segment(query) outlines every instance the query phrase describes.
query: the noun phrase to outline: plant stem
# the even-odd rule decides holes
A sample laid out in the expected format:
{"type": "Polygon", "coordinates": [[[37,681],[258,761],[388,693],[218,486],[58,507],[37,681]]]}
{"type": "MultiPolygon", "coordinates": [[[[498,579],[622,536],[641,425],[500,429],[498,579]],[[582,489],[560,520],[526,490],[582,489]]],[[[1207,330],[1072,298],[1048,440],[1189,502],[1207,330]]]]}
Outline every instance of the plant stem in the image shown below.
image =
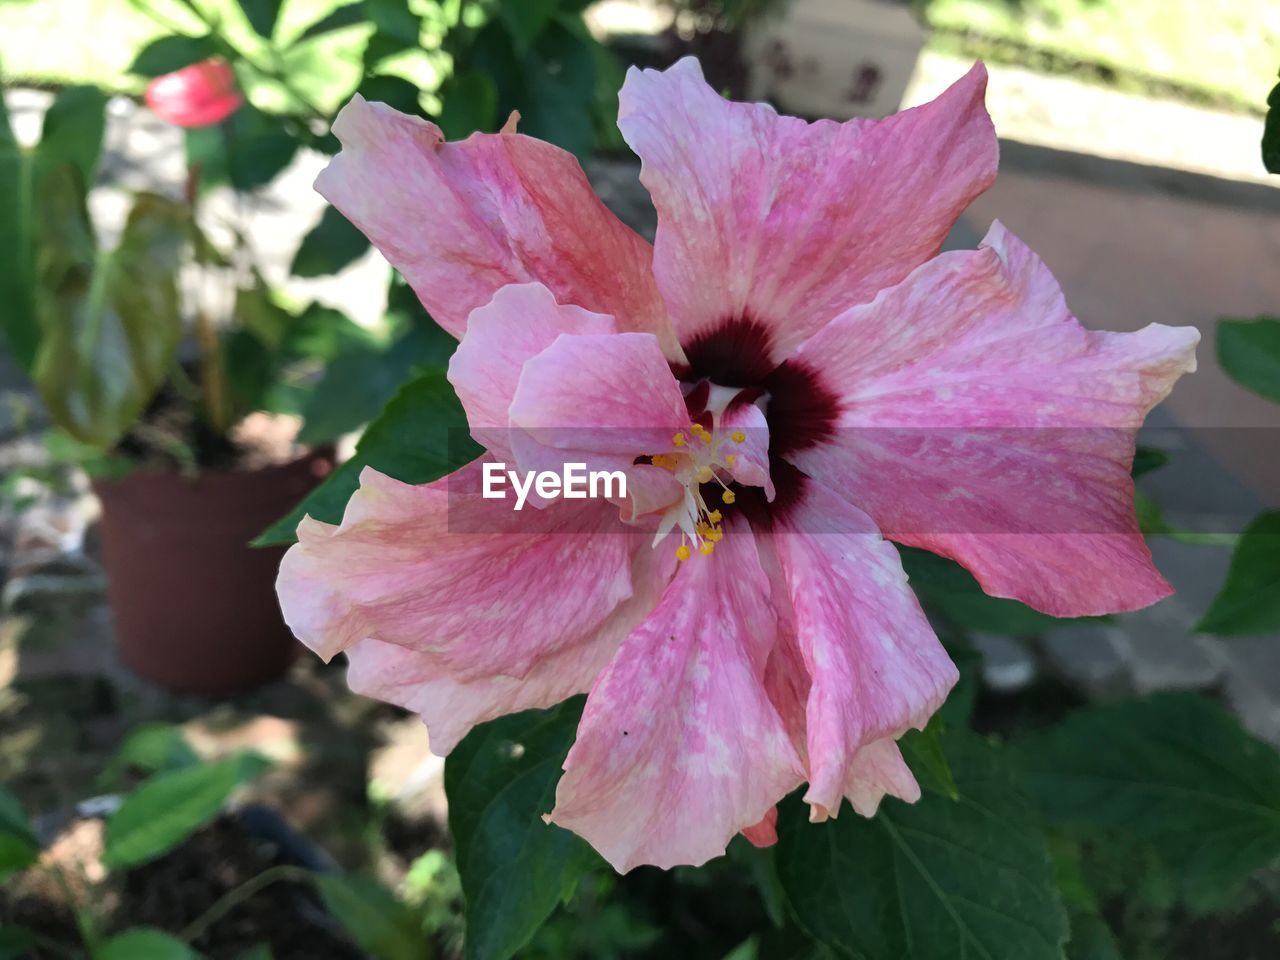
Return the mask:
{"type": "MultiPolygon", "coordinates": [[[[211,427],[219,434],[226,433],[227,425],[226,393],[222,368],[221,345],[218,334],[203,304],[197,300],[195,314],[197,338],[200,350],[199,371],[203,405],[211,427]]],[[[194,164],[188,171],[187,194],[191,220],[191,234],[195,261],[200,271],[200,282],[198,286],[202,287],[209,266],[205,241],[197,221],[200,167],[194,164]]]]}
{"type": "Polygon", "coordinates": [[[302,868],[290,865],[280,865],[270,868],[229,891],[225,894],[193,922],[187,925],[177,936],[186,943],[193,943],[215,923],[238,905],[272,884],[281,881],[308,883],[312,881],[312,873],[302,868]]]}

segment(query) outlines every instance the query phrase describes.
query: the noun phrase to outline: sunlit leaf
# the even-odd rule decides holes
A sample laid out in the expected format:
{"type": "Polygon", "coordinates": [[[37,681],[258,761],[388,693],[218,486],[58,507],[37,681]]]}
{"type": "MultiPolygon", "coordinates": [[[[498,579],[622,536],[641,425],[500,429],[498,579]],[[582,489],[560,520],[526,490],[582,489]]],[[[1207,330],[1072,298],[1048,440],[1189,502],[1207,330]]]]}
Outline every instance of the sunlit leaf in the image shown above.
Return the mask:
{"type": "Polygon", "coordinates": [[[103,863],[112,868],[127,867],[155,859],[177,846],[219,814],[236,788],[260,774],[266,767],[266,761],[256,754],[244,753],[216,762],[154,775],[130,795],[108,821],[106,826],[103,863]]]}

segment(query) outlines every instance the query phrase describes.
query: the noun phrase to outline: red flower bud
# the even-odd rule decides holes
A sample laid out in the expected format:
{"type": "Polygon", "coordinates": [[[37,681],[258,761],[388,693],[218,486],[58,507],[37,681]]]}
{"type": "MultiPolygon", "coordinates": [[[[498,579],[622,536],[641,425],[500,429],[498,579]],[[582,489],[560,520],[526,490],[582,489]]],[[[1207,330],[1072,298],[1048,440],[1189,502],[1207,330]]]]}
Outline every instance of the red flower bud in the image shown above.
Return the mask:
{"type": "Polygon", "coordinates": [[[153,112],[164,121],[183,127],[202,127],[218,123],[230,116],[244,101],[236,88],[234,72],[227,62],[219,58],[212,58],[191,65],[180,70],[154,78],[148,85],[145,95],[146,102],[153,112]]]}

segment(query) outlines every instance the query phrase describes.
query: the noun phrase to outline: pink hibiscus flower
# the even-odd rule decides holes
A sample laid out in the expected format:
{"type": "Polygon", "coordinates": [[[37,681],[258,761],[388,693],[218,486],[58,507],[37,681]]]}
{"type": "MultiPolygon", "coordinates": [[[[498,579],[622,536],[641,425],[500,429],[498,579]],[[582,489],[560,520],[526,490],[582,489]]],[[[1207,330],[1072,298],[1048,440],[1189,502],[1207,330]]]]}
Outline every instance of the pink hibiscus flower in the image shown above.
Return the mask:
{"type": "Polygon", "coordinates": [[[177,71],[156,77],[150,81],[145,92],[145,101],[152,111],[164,121],[182,127],[195,128],[208,126],[222,122],[243,105],[243,99],[236,86],[236,79],[232,67],[223,59],[216,57],[192,64],[177,71]]]}
{"type": "Polygon", "coordinates": [[[758,104],[728,103],[706,85],[695,60],[661,71],[631,69],[620,96],[620,129],[638,155],[660,219],[653,248],[607,212],[568,153],[510,130],[446,145],[437,126],[356,98],[334,124],[344,148],[316,185],[408,279],[434,317],[461,340],[448,372],[488,458],[539,469],[575,461],[625,470],[631,483],[625,501],[546,499],[521,512],[477,494],[478,463],[438,482],[413,487],[367,469],[338,526],[305,519],[279,574],[281,604],[296,635],[325,659],[346,652],[352,689],[420,712],[441,755],[478,722],[590,692],[549,819],[586,837],[614,866],[698,864],[720,853],[736,832],[770,843],[777,800],[804,783],[813,820],[836,815],[844,798],[869,817],[886,794],[913,802],[920,794],[895,740],[924,725],[958,678],[906,581],[893,540],[954,558],[990,592],[1062,617],[1137,609],[1168,594],[1136,525],[1129,469],[1137,426],[1193,362],[1197,331],[1153,325],[1130,335],[1087,331],[1073,318],[1050,271],[998,223],[978,250],[937,254],[957,215],[994,180],[998,157],[980,64],[934,102],[883,120],[805,123],[758,104]]]}

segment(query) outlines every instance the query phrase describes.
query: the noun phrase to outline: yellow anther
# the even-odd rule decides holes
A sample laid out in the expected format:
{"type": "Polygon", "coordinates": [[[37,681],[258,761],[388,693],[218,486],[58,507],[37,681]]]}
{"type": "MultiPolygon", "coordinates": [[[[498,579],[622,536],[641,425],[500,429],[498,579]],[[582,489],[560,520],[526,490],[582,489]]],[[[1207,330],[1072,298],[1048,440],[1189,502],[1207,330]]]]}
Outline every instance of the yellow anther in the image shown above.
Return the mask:
{"type": "Polygon", "coordinates": [[[692,423],[690,428],[692,433],[696,436],[701,436],[705,432],[705,428],[698,422],[692,423]]]}
{"type": "Polygon", "coordinates": [[[707,466],[703,466],[697,471],[696,478],[699,483],[707,483],[711,481],[714,475],[711,467],[707,466]]]}
{"type": "Polygon", "coordinates": [[[707,556],[711,555],[715,549],[715,543],[709,540],[702,542],[699,548],[700,554],[707,556]]]}
{"type": "Polygon", "coordinates": [[[686,438],[683,432],[678,432],[673,436],[672,441],[673,445],[677,447],[683,447],[686,442],[686,438]]]}
{"type": "Polygon", "coordinates": [[[725,455],[724,461],[726,465],[730,467],[734,466],[736,459],[736,455],[732,454],[725,455]]]}
{"type": "Polygon", "coordinates": [[[670,470],[674,470],[677,464],[676,460],[673,456],[662,454],[656,454],[651,457],[652,464],[656,466],[670,470]]]}
{"type": "Polygon", "coordinates": [[[736,499],[736,494],[731,490],[727,489],[723,491],[722,498],[723,503],[727,505],[732,505],[736,499]]]}
{"type": "Polygon", "coordinates": [[[714,510],[709,512],[707,516],[709,523],[716,524],[722,521],[722,513],[718,510],[714,510]]]}
{"type": "Polygon", "coordinates": [[[705,534],[705,538],[713,543],[717,543],[723,539],[724,534],[722,530],[716,529],[711,529],[705,534]]]}
{"type": "Polygon", "coordinates": [[[690,558],[692,551],[688,544],[681,544],[676,550],[676,556],[679,561],[684,561],[690,558]]]}
{"type": "Polygon", "coordinates": [[[730,438],[736,443],[742,444],[746,440],[746,436],[743,431],[737,430],[739,431],[733,431],[730,438]]]}

